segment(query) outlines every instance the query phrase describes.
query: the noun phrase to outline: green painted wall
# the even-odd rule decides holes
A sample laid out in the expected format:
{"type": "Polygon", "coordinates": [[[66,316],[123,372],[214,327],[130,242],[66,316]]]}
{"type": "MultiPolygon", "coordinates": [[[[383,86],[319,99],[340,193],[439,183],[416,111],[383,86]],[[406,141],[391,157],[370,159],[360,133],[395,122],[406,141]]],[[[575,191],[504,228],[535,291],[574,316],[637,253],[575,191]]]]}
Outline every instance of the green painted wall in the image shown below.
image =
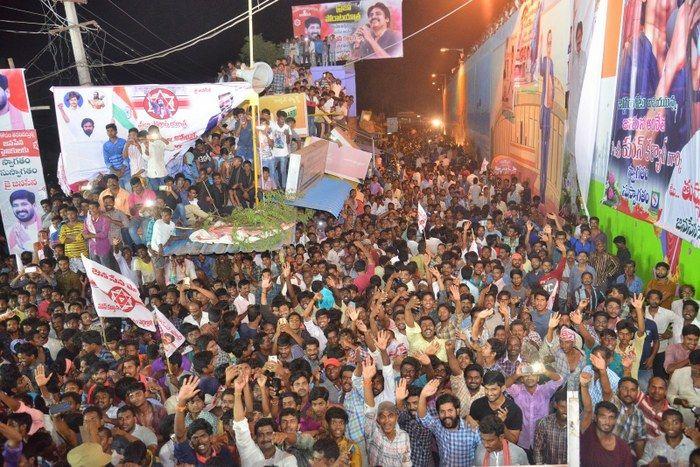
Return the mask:
{"type": "MultiPolygon", "coordinates": [[[[637,265],[637,273],[645,282],[650,279],[654,264],[663,259],[661,244],[658,236],[655,232],[652,224],[634,218],[602,204],[599,200],[603,199],[604,183],[593,180],[590,186],[588,205],[590,215],[599,217],[602,230],[609,233],[609,244],[616,235],[624,235],[627,239],[627,244],[637,265]]],[[[683,241],[679,265],[680,269],[680,284],[694,284],[700,290],[700,249],[691,246],[689,242],[683,241]]],[[[614,252],[614,245],[610,245],[614,252]]]]}

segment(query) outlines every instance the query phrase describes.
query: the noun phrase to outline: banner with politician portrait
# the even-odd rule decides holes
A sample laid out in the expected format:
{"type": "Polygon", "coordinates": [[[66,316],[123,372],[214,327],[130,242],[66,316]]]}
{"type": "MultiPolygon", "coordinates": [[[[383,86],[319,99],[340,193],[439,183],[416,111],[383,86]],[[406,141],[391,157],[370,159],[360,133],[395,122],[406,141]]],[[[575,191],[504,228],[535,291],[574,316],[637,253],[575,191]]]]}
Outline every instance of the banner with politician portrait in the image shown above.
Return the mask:
{"type": "Polygon", "coordinates": [[[108,140],[106,124],[114,123],[117,127],[117,138],[128,139],[128,129],[149,130],[154,126],[158,127],[160,135],[170,143],[165,153],[166,167],[171,174],[179,170],[182,158],[178,156],[204,134],[214,129],[221,123],[229,123],[232,118],[231,111],[252,96],[257,97],[248,82],[230,82],[232,83],[160,85],[156,84],[124,86],[52,87],[66,183],[71,185],[92,180],[99,174],[105,174],[109,172],[102,149],[108,140]]]}
{"type": "Polygon", "coordinates": [[[34,129],[24,75],[24,69],[0,69],[0,131],[19,130],[27,130],[34,129]]]}
{"type": "Polygon", "coordinates": [[[162,347],[168,359],[181,345],[185,343],[186,339],[177,328],[158,308],[154,307],[154,315],[160,335],[162,347]]]}
{"type": "Polygon", "coordinates": [[[625,2],[618,65],[618,77],[610,148],[603,203],[638,219],[654,223],[697,246],[700,245],[700,172],[697,131],[700,126],[698,96],[700,92],[699,53],[700,19],[694,2],[672,2],[671,6],[660,2],[642,2],[630,0],[625,2]]]}
{"type": "Polygon", "coordinates": [[[10,254],[19,254],[25,251],[33,251],[33,246],[38,238],[38,234],[42,227],[40,201],[47,196],[36,133],[34,129],[5,131],[0,132],[0,209],[10,254]]]}
{"type": "Polygon", "coordinates": [[[293,36],[311,41],[324,41],[324,44],[319,46],[333,47],[338,61],[348,61],[368,58],[375,59],[403,57],[402,0],[360,0],[296,6],[292,6],[293,36]]]}

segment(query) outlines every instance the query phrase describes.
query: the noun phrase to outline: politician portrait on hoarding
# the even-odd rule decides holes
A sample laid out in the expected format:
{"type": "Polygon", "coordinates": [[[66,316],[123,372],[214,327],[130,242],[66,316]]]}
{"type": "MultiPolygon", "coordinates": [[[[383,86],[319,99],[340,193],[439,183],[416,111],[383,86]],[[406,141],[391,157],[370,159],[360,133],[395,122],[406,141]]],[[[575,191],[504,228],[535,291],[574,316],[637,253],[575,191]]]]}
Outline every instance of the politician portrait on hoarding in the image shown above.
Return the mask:
{"type": "Polygon", "coordinates": [[[322,24],[320,19],[314,16],[310,16],[304,21],[306,37],[313,38],[321,35],[322,24]]]}
{"type": "Polygon", "coordinates": [[[18,130],[31,129],[33,126],[30,113],[22,110],[12,103],[11,99],[10,78],[16,76],[22,76],[21,74],[7,75],[0,72],[0,131],[18,130]]]}
{"type": "Polygon", "coordinates": [[[402,56],[402,34],[391,29],[391,13],[388,7],[383,3],[379,2],[369,7],[367,11],[368,20],[368,24],[362,26],[355,32],[354,36],[353,59],[363,58],[371,55],[374,58],[388,58],[402,56]]]}
{"type": "Polygon", "coordinates": [[[5,219],[6,226],[11,225],[7,232],[8,245],[11,254],[20,253],[24,251],[33,251],[33,244],[37,239],[39,230],[41,229],[41,219],[37,214],[35,205],[36,195],[28,190],[20,189],[11,193],[10,198],[11,207],[16,221],[9,219],[5,219]]]}

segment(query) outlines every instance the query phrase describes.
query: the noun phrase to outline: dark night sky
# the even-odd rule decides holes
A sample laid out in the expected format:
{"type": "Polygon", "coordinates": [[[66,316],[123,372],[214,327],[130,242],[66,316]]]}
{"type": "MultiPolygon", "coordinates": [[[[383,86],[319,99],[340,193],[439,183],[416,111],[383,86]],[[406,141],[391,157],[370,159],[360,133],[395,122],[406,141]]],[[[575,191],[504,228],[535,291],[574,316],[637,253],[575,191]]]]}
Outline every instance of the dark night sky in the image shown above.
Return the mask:
{"type": "MultiPolygon", "coordinates": [[[[404,58],[364,61],[356,64],[358,95],[358,108],[388,113],[411,110],[426,113],[439,113],[439,93],[431,84],[430,73],[447,72],[457,63],[456,53],[440,54],[439,47],[468,47],[481,38],[489,24],[500,16],[508,0],[474,0],[471,4],[431,28],[408,40],[404,45],[404,58]]],[[[91,58],[96,58],[102,50],[106,63],[148,54],[188,40],[245,11],[247,0],[90,0],[85,6],[76,5],[80,21],[95,20],[104,28],[104,32],[84,36],[91,58]],[[147,27],[150,32],[127,16],[115,4],[147,27]]],[[[229,59],[235,59],[247,34],[247,21],[209,40],[165,58],[120,68],[107,66],[104,75],[92,76],[96,84],[178,83],[212,81],[219,65],[229,59]]],[[[320,2],[281,0],[254,17],[254,29],[268,40],[281,41],[292,35],[290,6],[320,2]]],[[[0,32],[0,67],[6,66],[8,57],[13,57],[16,67],[23,67],[48,43],[48,35],[0,32]]],[[[405,36],[438,18],[461,4],[465,0],[403,0],[403,28],[405,36]]],[[[47,182],[54,181],[58,144],[53,111],[38,111],[33,114],[38,133],[47,182]]],[[[31,105],[51,105],[50,86],[78,84],[73,70],[29,87],[31,105]]],[[[54,58],[47,50],[26,73],[28,83],[55,70],[54,58]]],[[[0,6],[0,20],[43,22],[44,16],[15,11],[0,6]]],[[[59,67],[72,64],[72,53],[64,36],[53,41],[59,67]]],[[[1,4],[41,14],[45,11],[39,0],[3,0],[1,4]]],[[[23,25],[0,21],[0,29],[39,31],[40,25],[23,25]]],[[[46,20],[55,23],[56,18],[49,15],[46,20]]],[[[57,3],[61,16],[64,9],[57,3]]]]}

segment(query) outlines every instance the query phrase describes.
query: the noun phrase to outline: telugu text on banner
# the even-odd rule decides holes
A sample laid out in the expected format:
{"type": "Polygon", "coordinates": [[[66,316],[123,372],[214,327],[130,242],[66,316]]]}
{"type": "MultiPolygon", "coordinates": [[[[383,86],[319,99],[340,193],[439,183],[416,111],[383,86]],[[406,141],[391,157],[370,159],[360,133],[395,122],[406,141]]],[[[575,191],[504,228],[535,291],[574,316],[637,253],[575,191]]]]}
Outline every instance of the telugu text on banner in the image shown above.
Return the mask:
{"type": "Polygon", "coordinates": [[[386,0],[380,3],[373,0],[336,2],[298,6],[292,6],[292,16],[294,36],[307,38],[311,41],[318,40],[327,40],[327,46],[333,48],[338,61],[348,61],[368,58],[377,59],[403,57],[402,0],[386,0]]]}

